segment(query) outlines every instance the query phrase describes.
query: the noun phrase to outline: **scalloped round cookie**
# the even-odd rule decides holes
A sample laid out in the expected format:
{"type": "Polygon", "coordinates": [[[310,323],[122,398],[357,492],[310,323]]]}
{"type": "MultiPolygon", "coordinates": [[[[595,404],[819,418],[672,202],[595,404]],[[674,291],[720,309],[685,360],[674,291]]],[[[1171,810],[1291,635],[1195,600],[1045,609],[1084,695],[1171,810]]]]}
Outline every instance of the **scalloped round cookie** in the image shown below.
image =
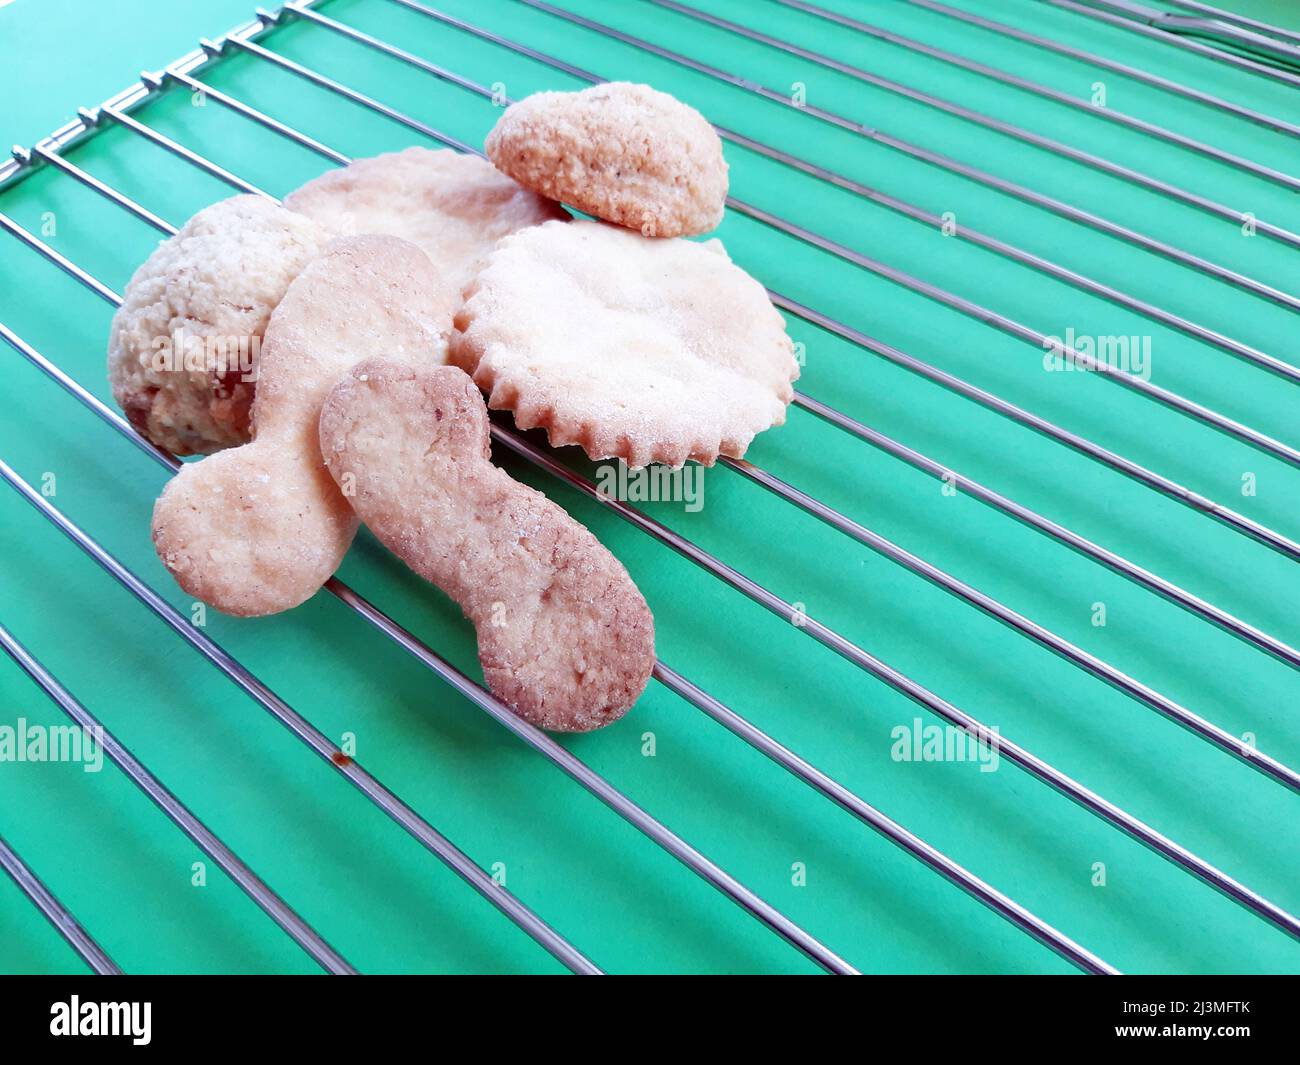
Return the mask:
{"type": "Polygon", "coordinates": [[[669,95],[642,84],[609,81],[578,92],[542,92],[510,105],[486,139],[485,152],[498,168],[529,188],[605,220],[641,231],[644,236],[670,237],[705,233],[717,227],[723,215],[728,186],[727,168],[718,134],[699,112],[669,95]]]}
{"type": "Polygon", "coordinates": [[[656,461],[680,467],[687,459],[711,465],[719,455],[741,458],[757,432],[783,423],[799,371],[783,321],[759,283],[731,262],[719,241],[648,240],[633,231],[596,222],[578,221],[547,224],[504,238],[466,295],[451,343],[450,361],[471,374],[494,408],[511,410],[519,428],[546,428],[552,445],[580,444],[592,459],[619,457],[635,468],[656,461]]]}
{"type": "Polygon", "coordinates": [[[513,181],[484,160],[449,149],[412,148],[360,160],[317,177],[284,198],[284,207],[309,217],[336,233],[350,235],[373,233],[402,237],[420,246],[458,293],[472,280],[499,239],[517,230],[552,220],[566,220],[570,217],[560,206],[513,181]]]}
{"type": "Polygon", "coordinates": [[[136,271],[113,318],[108,347],[108,375],[114,397],[133,426],[154,443],[177,455],[206,454],[249,441],[250,413],[262,337],[270,317],[294,279],[322,249],[332,235],[314,221],[253,195],[239,195],[204,208],[154,251],[136,271]]]}

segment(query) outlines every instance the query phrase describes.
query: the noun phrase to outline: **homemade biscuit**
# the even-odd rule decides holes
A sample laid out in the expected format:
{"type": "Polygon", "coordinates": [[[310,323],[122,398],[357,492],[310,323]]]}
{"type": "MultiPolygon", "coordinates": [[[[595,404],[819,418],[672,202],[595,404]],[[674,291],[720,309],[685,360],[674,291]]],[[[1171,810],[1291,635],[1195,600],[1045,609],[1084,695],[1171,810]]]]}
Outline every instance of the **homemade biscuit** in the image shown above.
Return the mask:
{"type": "Polygon", "coordinates": [[[241,195],[210,205],[191,218],[176,235],[162,242],[131,278],[112,323],[108,349],[108,370],[112,393],[133,426],[151,441],[177,455],[208,453],[247,442],[259,350],[269,317],[294,278],[331,238],[319,224],[254,195],[241,195]]]}
{"type": "Polygon", "coordinates": [[[595,222],[576,221],[561,225],[549,223],[504,238],[470,289],[456,319],[450,360],[473,376],[494,409],[510,409],[519,428],[546,428],[552,445],[580,444],[592,459],[619,457],[635,468],[656,461],[680,467],[687,459],[711,465],[720,454],[740,458],[756,433],[783,422],[798,371],[784,323],[757,281],[731,263],[719,241],[647,240],[628,230],[595,222]]]}
{"type": "Polygon", "coordinates": [[[413,367],[378,358],[357,365],[336,384],[323,404],[319,425],[320,449],[331,474],[364,523],[417,574],[439,586],[460,605],[477,630],[480,661],[489,689],[527,721],[552,731],[581,732],[605,726],[623,715],[644,689],[654,665],[653,617],[627,571],[584,527],[540,493],[517,482],[490,461],[489,426],[484,400],[466,375],[454,367],[413,367]]]}
{"type": "Polygon", "coordinates": [[[436,150],[414,147],[402,151],[359,160],[312,180],[285,198],[285,208],[307,215],[338,234],[380,233],[399,236],[420,245],[445,279],[459,291],[473,278],[498,239],[521,228],[570,216],[558,206],[504,176],[484,160],[448,149],[436,150]]]}
{"type": "Polygon", "coordinates": [[[507,108],[485,141],[486,154],[499,169],[530,188],[599,218],[641,231],[643,235],[666,237],[699,234],[715,229],[722,219],[728,186],[727,167],[718,135],[698,111],[646,85],[612,81],[577,92],[543,92],[528,97],[507,108]]]}
{"type": "Polygon", "coordinates": [[[229,614],[252,616],[285,611],[310,597],[336,570],[354,535],[358,522],[324,467],[320,454],[317,424],[323,399],[338,376],[367,356],[378,355],[419,365],[443,363],[456,295],[444,285],[425,254],[410,243],[386,235],[336,239],[291,285],[267,327],[259,384],[253,411],[254,441],[184,466],[159,497],[153,514],[153,536],[158,555],[185,591],[229,614]]]}

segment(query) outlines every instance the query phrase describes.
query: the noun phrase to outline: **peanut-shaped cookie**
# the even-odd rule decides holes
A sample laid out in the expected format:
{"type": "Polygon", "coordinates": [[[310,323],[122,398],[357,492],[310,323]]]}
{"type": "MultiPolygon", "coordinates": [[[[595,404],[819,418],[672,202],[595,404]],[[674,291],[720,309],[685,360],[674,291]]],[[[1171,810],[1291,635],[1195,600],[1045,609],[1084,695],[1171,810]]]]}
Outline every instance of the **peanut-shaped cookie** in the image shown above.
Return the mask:
{"type": "Polygon", "coordinates": [[[444,363],[455,296],[419,247],[392,236],[361,236],[337,239],[295,279],[272,316],[266,332],[253,415],[254,441],[184,466],[159,497],[153,514],[153,537],[158,554],[184,590],[224,612],[244,616],[268,615],[289,609],[310,597],[335,572],[354,536],[358,522],[322,463],[317,427],[322,402],[334,382],[353,365],[373,354],[420,365],[444,363]]]}
{"type": "Polygon", "coordinates": [[[542,494],[514,480],[490,461],[489,429],[485,401],[469,377],[454,367],[416,367],[374,358],[358,365],[336,383],[323,404],[319,427],[320,449],[329,471],[363,522],[417,574],[453,597],[477,629],[480,662],[489,688],[526,721],[553,731],[582,732],[605,726],[625,714],[644,688],[654,666],[653,619],[648,606],[624,567],[588,530],[542,494]]]}

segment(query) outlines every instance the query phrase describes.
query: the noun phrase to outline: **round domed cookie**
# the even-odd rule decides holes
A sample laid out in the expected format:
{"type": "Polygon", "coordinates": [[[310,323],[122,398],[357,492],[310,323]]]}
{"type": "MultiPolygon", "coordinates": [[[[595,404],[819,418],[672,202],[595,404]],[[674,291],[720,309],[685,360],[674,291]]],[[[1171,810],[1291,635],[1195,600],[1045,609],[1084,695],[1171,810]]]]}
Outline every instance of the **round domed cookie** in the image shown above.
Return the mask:
{"type": "Polygon", "coordinates": [[[681,466],[687,459],[711,465],[719,455],[741,458],[756,433],[784,422],[798,368],[783,321],[759,283],[731,262],[719,241],[647,240],[631,230],[596,222],[578,221],[548,224],[505,237],[469,290],[457,318],[449,355],[488,395],[491,408],[511,410],[519,428],[545,427],[552,445],[580,444],[593,459],[620,457],[635,467],[655,462],[681,466]]]}
{"type": "Polygon", "coordinates": [[[699,112],[667,94],[641,84],[611,81],[577,92],[544,92],[527,97],[508,108],[485,140],[486,154],[500,170],[532,189],[602,219],[641,231],[644,236],[668,237],[701,234],[715,229],[722,219],[729,184],[719,136],[699,112]]]}
{"type": "Polygon", "coordinates": [[[404,238],[423,248],[447,282],[459,292],[474,278],[498,240],[514,231],[552,220],[566,220],[570,217],[560,206],[513,181],[484,160],[447,149],[413,148],[359,160],[312,180],[285,198],[284,207],[308,216],[334,232],[347,235],[382,234],[404,238]]]}
{"type": "Polygon", "coordinates": [[[314,221],[288,211],[257,195],[239,195],[202,209],[173,236],[162,242],[131,278],[111,325],[108,349],[108,373],[113,395],[134,427],[155,444],[177,455],[204,454],[247,442],[262,335],[270,317],[293,280],[331,237],[314,221]]]}

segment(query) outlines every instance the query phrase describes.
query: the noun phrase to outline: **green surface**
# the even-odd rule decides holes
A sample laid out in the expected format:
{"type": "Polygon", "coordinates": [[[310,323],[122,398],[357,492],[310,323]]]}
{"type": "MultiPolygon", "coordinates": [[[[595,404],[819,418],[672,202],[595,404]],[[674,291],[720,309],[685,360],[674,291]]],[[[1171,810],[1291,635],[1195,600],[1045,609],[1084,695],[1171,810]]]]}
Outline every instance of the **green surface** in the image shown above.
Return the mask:
{"type": "MultiPolygon", "coordinates": [[[[353,963],[365,971],[559,971],[559,965],[426,853],[6,488],[0,491],[0,617],[58,677],[353,963]]],[[[589,525],[627,565],[654,609],[663,660],[1047,920],[1126,971],[1300,971],[1299,945],[1004,761],[990,774],[970,764],[894,762],[890,729],[927,713],[638,531],[536,471],[506,463],[589,525]]],[[[359,760],[488,869],[503,862],[509,888],[608,971],[811,972],[807,962],[334,600],[324,594],[287,616],[247,622],[209,614],[206,631],[331,737],[355,733],[359,760]]],[[[648,504],[652,515],[1285,907],[1300,911],[1300,799],[1020,636],[726,470],[708,471],[703,511],[648,504]]],[[[654,683],[623,723],[564,744],[769,901],[866,972],[1067,972],[1068,966],[654,683]]],[[[754,461],[1293,765],[1300,764],[1300,678],[1286,667],[966,496],[797,410],[749,452],[754,461]]],[[[1300,643],[1300,570],[1276,554],[1092,462],[796,319],[789,329],[806,346],[805,391],[1074,528],[1292,643],[1300,643]]],[[[116,771],[0,763],[0,831],[127,971],[315,971],[312,963],[212,866],[206,888],[190,886],[197,850],[116,771]]],[[[1093,375],[1043,372],[1040,351],[734,213],[719,232],[736,260],[769,285],[994,391],[1291,535],[1300,535],[1300,472],[1093,375]]],[[[1032,250],[1293,362],[1300,362],[1298,319],[1283,309],[778,105],[505,0],[445,0],[443,8],[611,78],[646,80],[697,106],[715,121],[1032,250]]],[[[728,148],[734,194],[1048,332],[1151,336],[1155,382],[1296,443],[1296,387],[1212,348],[744,150],[728,148]]],[[[801,81],[810,102],[1053,194],[1285,289],[1300,290],[1296,250],[807,62],[642,3],[571,2],[568,7],[783,91],[801,81]]],[[[0,11],[0,118],[23,144],[248,13],[240,2],[98,4],[21,0],[0,11]]],[[[1091,150],[1299,230],[1296,194],[1165,144],[770,3],[698,0],[700,7],[1091,150]]],[[[33,484],[55,474],[55,504],[183,611],[191,607],[154,557],[147,530],[161,470],[6,347],[0,455],[33,484]]],[[[1086,98],[1104,80],[1109,105],[1295,173],[1297,142],[1166,94],[903,4],[824,2],[1086,98]]],[[[108,306],[7,235],[0,234],[0,319],[103,398],[108,306]]],[[[487,102],[315,26],[292,24],[264,43],[475,144],[498,116],[487,102]]],[[[66,176],[41,172],[0,197],[11,214],[119,291],[158,236],[66,176]]],[[[1098,51],[1295,121],[1295,91],[1032,2],[954,0],[959,6],[1098,51]]],[[[354,156],[425,142],[410,131],[245,55],[205,73],[213,84],[354,156]]],[[[278,195],[322,170],[322,160],[233,114],[174,92],[137,116],[278,195]]],[[[322,11],[515,96],[576,81],[381,0],[332,0],[322,11]]],[[[108,129],[70,157],[176,224],[229,190],[125,130],[108,129]]],[[[473,636],[458,610],[362,535],[342,570],[346,581],[476,678],[473,636]]],[[[0,881],[0,969],[21,972],[80,972],[82,964],[7,880],[0,881]]],[[[0,662],[0,723],[61,720],[53,705],[6,659],[0,662]]],[[[1234,9],[1282,21],[1285,4],[1257,2],[1234,9]]]]}

